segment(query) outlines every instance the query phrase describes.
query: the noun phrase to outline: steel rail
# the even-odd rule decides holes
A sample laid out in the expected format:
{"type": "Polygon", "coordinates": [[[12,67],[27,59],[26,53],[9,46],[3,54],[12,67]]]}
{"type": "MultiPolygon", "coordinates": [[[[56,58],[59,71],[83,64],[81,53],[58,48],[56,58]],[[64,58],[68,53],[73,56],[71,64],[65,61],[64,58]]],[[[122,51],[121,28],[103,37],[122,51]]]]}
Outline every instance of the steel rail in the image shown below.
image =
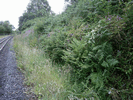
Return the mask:
{"type": "Polygon", "coordinates": [[[0,40],[0,44],[1,44],[10,36],[2,38],[0,40]]]}
{"type": "Polygon", "coordinates": [[[0,51],[2,51],[2,50],[8,42],[12,37],[13,36],[7,36],[9,37],[2,38],[0,41],[0,51]]]}

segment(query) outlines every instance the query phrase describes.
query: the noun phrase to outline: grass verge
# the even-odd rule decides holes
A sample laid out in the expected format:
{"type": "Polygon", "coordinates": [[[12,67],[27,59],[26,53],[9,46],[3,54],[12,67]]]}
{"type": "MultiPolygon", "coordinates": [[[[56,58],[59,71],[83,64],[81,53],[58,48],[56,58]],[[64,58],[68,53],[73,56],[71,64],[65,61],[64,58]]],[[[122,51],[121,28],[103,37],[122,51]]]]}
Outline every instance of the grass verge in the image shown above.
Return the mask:
{"type": "Polygon", "coordinates": [[[38,95],[38,97],[44,100],[65,100],[65,86],[64,88],[65,84],[64,83],[65,79],[64,75],[60,73],[60,69],[56,69],[55,67],[52,67],[52,63],[49,59],[45,57],[44,53],[42,51],[35,48],[30,48],[25,41],[23,41],[22,37],[19,35],[14,38],[14,47],[16,54],[17,62],[18,66],[23,73],[24,73],[25,77],[25,84],[30,86],[32,89],[31,91],[38,95]]]}
{"type": "Polygon", "coordinates": [[[1,34],[0,39],[6,37],[8,35],[2,35],[1,34]]]}

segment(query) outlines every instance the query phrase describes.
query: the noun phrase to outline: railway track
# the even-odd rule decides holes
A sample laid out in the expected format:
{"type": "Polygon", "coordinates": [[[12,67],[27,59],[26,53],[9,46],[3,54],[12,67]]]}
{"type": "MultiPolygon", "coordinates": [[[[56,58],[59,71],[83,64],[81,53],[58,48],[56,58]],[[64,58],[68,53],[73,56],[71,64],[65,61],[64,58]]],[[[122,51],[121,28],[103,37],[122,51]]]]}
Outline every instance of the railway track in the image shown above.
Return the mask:
{"type": "Polygon", "coordinates": [[[2,50],[8,42],[12,37],[13,36],[9,36],[5,37],[1,39],[0,40],[0,51],[2,51],[2,50]]]}

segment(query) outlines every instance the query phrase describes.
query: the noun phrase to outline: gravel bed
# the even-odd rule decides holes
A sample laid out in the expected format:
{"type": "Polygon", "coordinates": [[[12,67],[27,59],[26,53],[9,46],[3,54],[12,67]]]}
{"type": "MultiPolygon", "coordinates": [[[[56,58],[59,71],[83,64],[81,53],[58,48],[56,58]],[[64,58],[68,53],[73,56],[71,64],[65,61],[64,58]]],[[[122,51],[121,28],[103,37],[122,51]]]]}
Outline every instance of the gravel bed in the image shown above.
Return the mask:
{"type": "Polygon", "coordinates": [[[0,100],[34,100],[36,99],[31,99],[29,95],[28,97],[25,93],[26,89],[26,87],[24,87],[23,82],[24,78],[23,74],[19,71],[17,67],[15,58],[15,54],[12,47],[13,42],[11,39],[8,44],[5,47],[0,53],[0,100]]]}

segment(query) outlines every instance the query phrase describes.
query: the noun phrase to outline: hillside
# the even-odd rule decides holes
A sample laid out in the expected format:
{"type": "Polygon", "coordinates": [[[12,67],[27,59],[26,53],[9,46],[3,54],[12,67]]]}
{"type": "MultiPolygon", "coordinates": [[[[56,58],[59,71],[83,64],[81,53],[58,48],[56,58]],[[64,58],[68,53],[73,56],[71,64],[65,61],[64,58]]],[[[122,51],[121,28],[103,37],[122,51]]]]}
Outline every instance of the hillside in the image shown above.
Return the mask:
{"type": "Polygon", "coordinates": [[[26,75],[26,82],[29,86],[33,87],[33,92],[40,98],[50,100],[133,100],[133,1],[131,0],[72,0],[71,5],[68,5],[64,12],[62,14],[56,15],[50,10],[50,7],[47,1],[43,2],[45,0],[41,0],[38,4],[42,2],[47,6],[44,8],[39,7],[33,2],[27,7],[27,11],[20,17],[19,24],[19,30],[22,34],[16,37],[14,46],[17,53],[18,66],[22,69],[26,75]],[[38,7],[39,10],[34,9],[38,7]]]}

